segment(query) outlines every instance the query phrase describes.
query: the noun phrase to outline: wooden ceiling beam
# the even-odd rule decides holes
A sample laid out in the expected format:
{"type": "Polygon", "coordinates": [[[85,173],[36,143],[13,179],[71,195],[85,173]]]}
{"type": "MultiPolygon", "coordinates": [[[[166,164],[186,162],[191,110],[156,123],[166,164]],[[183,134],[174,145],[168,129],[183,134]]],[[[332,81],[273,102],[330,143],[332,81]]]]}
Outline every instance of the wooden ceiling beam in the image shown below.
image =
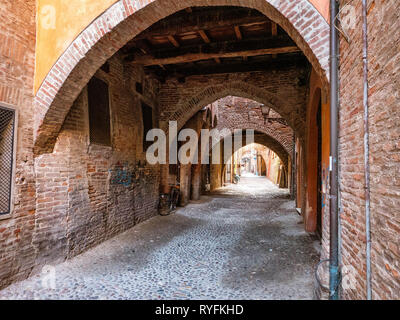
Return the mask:
{"type": "MultiPolygon", "coordinates": [[[[289,51],[297,50],[295,44],[291,38],[286,35],[281,36],[273,37],[270,36],[261,38],[241,40],[214,42],[206,43],[199,45],[182,45],[178,48],[173,49],[169,48],[154,50],[149,54],[141,54],[135,53],[137,49],[127,52],[126,57],[126,61],[139,64],[141,63],[148,64],[150,60],[155,64],[162,64],[179,63],[187,61],[197,61],[205,59],[213,59],[220,64],[220,58],[229,57],[237,57],[242,52],[246,52],[243,56],[244,61],[249,56],[253,56],[255,51],[257,53],[259,49],[267,49],[268,54],[286,53],[288,49],[279,49],[282,48],[290,48],[289,51]]],[[[205,42],[210,40],[206,34],[207,37],[203,40],[205,42]]],[[[265,54],[263,50],[260,54],[265,54]]]]}
{"type": "Polygon", "coordinates": [[[236,16],[229,12],[218,10],[213,11],[206,14],[202,13],[198,14],[194,12],[190,15],[186,15],[185,19],[181,18],[171,19],[157,23],[145,31],[138,35],[135,39],[141,39],[153,36],[156,37],[167,37],[170,35],[175,35],[190,32],[198,32],[201,30],[208,30],[216,28],[233,28],[236,26],[250,26],[259,25],[267,23],[268,18],[261,14],[257,13],[248,14],[244,15],[243,12],[239,12],[236,16]]]}
{"type": "MultiPolygon", "coordinates": [[[[272,48],[290,46],[295,46],[294,42],[287,34],[275,37],[269,36],[258,38],[235,40],[222,41],[199,44],[195,44],[185,45],[184,43],[178,48],[173,48],[165,47],[152,50],[152,54],[157,58],[164,58],[177,56],[189,53],[204,53],[219,52],[223,50],[237,51],[241,51],[246,49],[250,50],[266,48],[272,48]]],[[[124,54],[133,54],[138,50],[134,46],[130,51],[126,50],[124,54]]]]}
{"type": "Polygon", "coordinates": [[[210,44],[208,43],[212,43],[211,42],[209,38],[204,30],[199,30],[198,32],[205,43],[210,44]]]}
{"type": "Polygon", "coordinates": [[[242,40],[243,38],[242,34],[240,30],[240,26],[236,25],[237,26],[234,26],[235,33],[238,40],[242,40]]]}
{"type": "MultiPolygon", "coordinates": [[[[181,67],[158,73],[156,72],[157,76],[161,78],[172,78],[187,77],[197,75],[202,75],[219,74],[241,72],[261,71],[276,70],[282,70],[293,67],[306,68],[309,64],[307,59],[302,54],[296,54],[289,57],[284,57],[272,60],[268,59],[256,62],[239,62],[227,64],[218,64],[200,68],[186,67],[181,67]]],[[[146,72],[150,73],[149,68],[145,68],[146,72]]]]}
{"type": "Polygon", "coordinates": [[[271,23],[271,35],[273,36],[277,36],[278,32],[278,25],[276,23],[272,22],[271,23]]]}
{"type": "Polygon", "coordinates": [[[134,61],[131,62],[134,64],[139,64],[145,66],[159,65],[161,64],[165,65],[172,64],[185,63],[203,60],[226,58],[243,57],[266,55],[280,54],[285,53],[291,53],[302,52],[297,46],[289,46],[287,47],[269,48],[250,50],[246,50],[234,52],[205,53],[189,53],[182,55],[174,57],[156,59],[152,57],[146,56],[141,56],[136,57],[134,61]]]}
{"type": "Polygon", "coordinates": [[[178,47],[179,49],[180,45],[174,36],[170,35],[169,34],[168,39],[177,49],[178,47]]]}
{"type": "MultiPolygon", "coordinates": [[[[240,26],[235,26],[234,28],[236,36],[239,41],[243,39],[242,32],[241,34],[240,26]]],[[[245,61],[247,61],[248,57],[246,56],[244,56],[243,59],[245,61]]]]}
{"type": "MultiPolygon", "coordinates": [[[[204,42],[207,44],[211,43],[211,41],[204,30],[199,30],[199,33],[204,42]]],[[[221,62],[222,61],[218,58],[216,58],[214,59],[216,63],[220,64],[221,62]]]]}
{"type": "Polygon", "coordinates": [[[143,40],[139,40],[136,42],[137,48],[139,48],[143,53],[147,54],[152,55],[152,49],[149,44],[147,39],[141,39],[143,40]]]}
{"type": "MultiPolygon", "coordinates": [[[[276,23],[272,22],[271,23],[271,34],[274,38],[275,37],[278,35],[278,25],[276,23]]],[[[273,55],[273,58],[276,59],[277,57],[277,55],[273,55]]]]}

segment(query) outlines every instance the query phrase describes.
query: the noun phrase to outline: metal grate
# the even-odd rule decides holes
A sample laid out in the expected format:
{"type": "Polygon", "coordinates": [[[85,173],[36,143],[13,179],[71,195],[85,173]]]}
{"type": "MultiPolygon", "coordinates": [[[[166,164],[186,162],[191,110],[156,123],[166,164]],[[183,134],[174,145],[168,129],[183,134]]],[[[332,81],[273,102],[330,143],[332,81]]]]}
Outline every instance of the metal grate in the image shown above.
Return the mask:
{"type": "Polygon", "coordinates": [[[0,215],[9,214],[11,211],[11,201],[13,169],[14,139],[15,121],[15,111],[4,107],[0,107],[0,215]]]}

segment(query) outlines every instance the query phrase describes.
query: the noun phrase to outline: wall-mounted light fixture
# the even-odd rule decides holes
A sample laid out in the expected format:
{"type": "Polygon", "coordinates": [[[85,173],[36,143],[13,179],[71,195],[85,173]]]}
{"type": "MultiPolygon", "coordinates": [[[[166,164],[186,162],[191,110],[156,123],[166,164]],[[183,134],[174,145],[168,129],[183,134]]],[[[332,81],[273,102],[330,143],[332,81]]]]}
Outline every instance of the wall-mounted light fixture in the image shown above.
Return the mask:
{"type": "Polygon", "coordinates": [[[266,124],[267,119],[269,116],[271,108],[266,106],[262,104],[260,107],[261,109],[261,111],[264,117],[264,124],[266,124]]]}
{"type": "Polygon", "coordinates": [[[271,107],[268,107],[264,105],[260,105],[261,111],[264,117],[264,124],[268,123],[273,122],[273,121],[278,122],[284,125],[288,125],[287,124],[286,120],[280,117],[278,118],[272,118],[270,117],[271,107]]]}

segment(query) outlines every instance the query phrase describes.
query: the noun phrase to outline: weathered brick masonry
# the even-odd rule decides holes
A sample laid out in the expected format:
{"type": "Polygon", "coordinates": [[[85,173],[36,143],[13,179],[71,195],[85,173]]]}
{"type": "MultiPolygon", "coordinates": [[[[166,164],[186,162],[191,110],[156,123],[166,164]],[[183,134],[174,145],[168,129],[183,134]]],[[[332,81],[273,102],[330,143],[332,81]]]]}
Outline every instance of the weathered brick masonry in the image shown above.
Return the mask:
{"type": "MultiPolygon", "coordinates": [[[[328,49],[327,44],[328,24],[308,1],[285,2],[260,0],[247,3],[238,0],[204,1],[145,1],[123,0],[117,2],[90,24],[73,42],[56,62],[43,82],[32,104],[35,33],[35,1],[7,1],[2,2],[4,17],[0,20],[7,22],[1,33],[7,37],[7,48],[11,48],[12,40],[22,45],[17,54],[11,54],[2,49],[1,67],[6,69],[2,75],[1,89],[2,101],[24,108],[20,115],[15,196],[15,211],[12,219],[0,222],[0,252],[1,256],[0,287],[28,276],[34,268],[39,269],[41,265],[75,255],[153,214],[158,198],[159,169],[146,166],[140,148],[136,148],[134,141],[139,141],[141,129],[139,117],[135,116],[133,121],[128,113],[139,114],[137,99],[127,97],[133,94],[132,85],[127,78],[136,72],[126,69],[125,79],[121,76],[122,68],[117,58],[112,58],[110,75],[102,74],[98,69],[128,41],[155,22],[187,6],[210,5],[247,5],[264,13],[281,26],[304,52],[317,72],[327,82],[328,49]],[[112,148],[88,146],[87,99],[85,86],[95,72],[110,82],[113,140],[112,148]],[[114,171],[118,169],[133,173],[134,182],[128,187],[112,184],[114,171]]],[[[273,104],[296,130],[304,130],[305,112],[301,87],[293,87],[284,92],[289,82],[282,74],[280,87],[266,95],[266,84],[273,79],[259,73],[241,74],[240,78],[230,83],[227,93],[240,95],[273,104]],[[285,92],[290,101],[279,99],[278,95],[285,92]]],[[[209,103],[221,97],[224,77],[213,76],[209,82],[219,93],[209,103]]],[[[185,100],[197,101],[204,93],[187,90],[185,100]]],[[[157,95],[154,91],[154,100],[142,97],[146,103],[156,108],[157,95]]],[[[172,119],[161,112],[161,120],[172,119]]],[[[185,114],[182,120],[188,120],[192,114],[185,114]]],[[[205,86],[205,77],[197,85],[205,86]]],[[[180,112],[170,108],[166,112],[180,112]]],[[[200,106],[196,102],[193,111],[200,106]]],[[[187,78],[186,85],[193,80],[187,78]]]]}
{"type": "MultiPolygon", "coordinates": [[[[35,0],[1,0],[0,10],[0,102],[13,106],[19,111],[14,208],[13,216],[0,221],[0,288],[38,272],[43,265],[70,258],[156,214],[159,200],[159,187],[162,179],[160,167],[147,165],[143,149],[141,101],[153,108],[153,125],[166,128],[169,120],[177,120],[180,129],[205,106],[227,96],[237,96],[273,107],[287,122],[293,130],[276,123],[261,127],[263,117],[259,111],[247,111],[234,104],[237,116],[231,117],[224,104],[219,106],[218,128],[257,128],[270,136],[291,156],[293,151],[293,133],[297,139],[298,205],[302,210],[307,231],[315,231],[317,188],[321,187],[325,202],[329,192],[328,169],[329,159],[328,144],[324,144],[319,168],[316,156],[316,117],[318,102],[322,101],[322,128],[325,139],[329,137],[329,106],[327,101],[328,65],[328,24],[307,0],[275,0],[145,1],[119,0],[95,20],[75,39],[49,72],[33,101],[33,85],[35,54],[35,0]],[[136,35],[159,20],[177,11],[193,5],[240,5],[257,9],[277,23],[289,34],[311,63],[313,71],[308,68],[288,65],[275,70],[187,77],[182,81],[168,79],[163,85],[122,60],[118,50],[136,35]],[[112,144],[108,147],[90,143],[88,117],[88,96],[86,84],[94,74],[109,84],[111,116],[112,144]],[[317,169],[324,172],[321,186],[317,185],[317,169]],[[108,59],[110,72],[99,69],[108,59]],[[143,94],[136,92],[137,82],[143,84],[143,94]]],[[[400,299],[400,219],[399,212],[400,198],[399,91],[398,76],[399,72],[400,6],[398,0],[369,1],[369,70],[372,243],[372,286],[374,299],[400,299]]],[[[351,1],[356,10],[356,25],[346,31],[350,41],[340,38],[340,182],[341,264],[355,268],[356,272],[347,275],[353,287],[342,287],[342,297],[346,299],[362,299],[366,297],[366,269],[363,122],[361,1],[351,1]]],[[[324,258],[329,250],[328,204],[324,202],[322,240],[324,258]]],[[[222,182],[221,168],[217,168],[216,177],[222,182]]],[[[340,0],[342,6],[349,1],[340,0]]]]}
{"type": "MultiPolygon", "coordinates": [[[[153,126],[158,128],[158,82],[146,77],[140,68],[125,68],[120,57],[116,55],[109,62],[109,73],[98,70],[95,76],[108,83],[110,95],[112,142],[111,147],[91,144],[89,134],[88,97],[86,87],[81,93],[70,110],[59,134],[53,152],[35,157],[31,154],[23,158],[24,169],[18,170],[17,178],[22,184],[21,191],[17,193],[16,210],[12,219],[0,221],[1,260],[0,269],[0,287],[4,286],[15,280],[24,278],[32,272],[38,272],[44,264],[58,262],[74,256],[156,214],[158,208],[160,171],[158,166],[151,166],[146,163],[143,148],[143,126],[141,114],[141,101],[154,108],[153,126]],[[138,82],[143,84],[143,94],[136,93],[135,87],[138,82]]],[[[32,101],[19,117],[24,121],[24,116],[33,117],[28,111],[32,101]]],[[[30,145],[23,151],[32,150],[32,127],[30,122],[30,145]]]]}
{"type": "Polygon", "coordinates": [[[143,148],[143,126],[141,118],[141,100],[154,108],[154,115],[157,115],[157,100],[158,86],[156,81],[146,79],[139,69],[124,68],[122,60],[117,55],[109,61],[110,73],[99,71],[95,75],[109,83],[112,132],[112,147],[90,144],[89,137],[87,94],[86,89],[79,96],[69,113],[57,140],[53,153],[36,157],[37,195],[36,215],[37,223],[34,239],[34,244],[40,253],[35,264],[40,266],[57,258],[63,259],[76,255],[114,235],[131,227],[137,223],[157,214],[158,203],[159,167],[146,164],[143,148]],[[135,92],[136,81],[144,84],[143,96],[135,92]]]}
{"type": "Polygon", "coordinates": [[[235,130],[250,129],[264,133],[277,141],[286,151],[286,156],[292,156],[294,147],[294,136],[293,131],[287,124],[274,120],[268,121],[265,117],[267,116],[273,119],[279,119],[282,117],[276,112],[271,109],[269,114],[264,116],[260,107],[260,103],[245,98],[229,96],[225,98],[221,99],[216,102],[217,108],[217,113],[218,125],[215,127],[220,130],[226,128],[233,132],[235,130]]]}
{"type": "Polygon", "coordinates": [[[161,126],[166,126],[169,120],[173,119],[178,121],[178,127],[182,127],[192,116],[202,108],[218,100],[227,96],[237,96],[250,99],[262,104],[270,106],[283,117],[287,119],[288,123],[294,130],[301,140],[304,136],[306,113],[306,82],[301,82],[307,78],[308,70],[297,67],[288,67],[290,68],[268,72],[252,72],[236,74],[226,74],[188,77],[184,83],[180,83],[176,80],[171,80],[160,86],[160,122],[161,126]]]}
{"type": "Polygon", "coordinates": [[[18,135],[16,159],[16,171],[14,193],[14,210],[12,219],[0,220],[0,288],[16,280],[26,278],[29,274],[34,264],[35,251],[32,245],[32,238],[35,225],[35,182],[32,147],[34,142],[32,122],[33,116],[33,85],[35,54],[35,0],[5,0],[0,2],[0,101],[18,110],[18,135]]]}
{"type": "MultiPolygon", "coordinates": [[[[263,145],[274,151],[280,158],[285,167],[286,173],[291,172],[292,166],[291,160],[293,156],[294,142],[294,136],[293,131],[286,123],[273,120],[268,121],[265,117],[273,119],[282,119],[280,115],[271,109],[268,115],[263,115],[260,104],[252,100],[239,97],[228,96],[219,100],[214,103],[218,118],[218,124],[216,128],[221,131],[227,129],[232,133],[236,130],[252,129],[256,132],[255,142],[263,145]],[[259,136],[261,132],[263,135],[259,136]]],[[[246,141],[241,141],[243,146],[246,144],[246,141]]],[[[216,182],[214,179],[214,185],[219,185],[216,182]]],[[[291,182],[289,178],[289,186],[291,182]]]]}
{"type": "MultiPolygon", "coordinates": [[[[369,72],[370,136],[371,194],[372,268],[372,291],[373,299],[400,299],[400,216],[399,212],[400,200],[400,172],[399,168],[400,154],[399,136],[400,132],[398,121],[400,114],[400,93],[398,80],[400,69],[400,59],[399,42],[400,36],[399,1],[390,0],[386,1],[371,1],[368,14],[369,72]]],[[[362,32],[361,1],[353,2],[357,19],[353,29],[347,30],[351,42],[349,43],[341,36],[340,85],[341,106],[340,119],[340,174],[342,246],[341,251],[343,265],[353,266],[357,272],[349,275],[356,288],[343,290],[343,297],[349,299],[364,299],[366,295],[366,264],[365,211],[363,141],[363,132],[362,32]]],[[[347,1],[339,1],[343,6],[347,1]]]]}
{"type": "Polygon", "coordinates": [[[146,2],[131,0],[120,0],[113,5],[82,32],[67,49],[50,71],[36,95],[35,106],[35,152],[38,154],[52,150],[58,132],[72,103],[97,69],[129,40],[159,20],[175,12],[191,6],[224,6],[230,5],[247,6],[258,10],[279,24],[293,39],[309,60],[326,85],[328,74],[328,48],[329,27],[326,21],[310,2],[306,0],[300,0],[285,2],[274,0],[259,0],[246,3],[238,0],[227,0],[201,1],[193,0],[182,2],[163,1],[155,0],[146,2]]]}

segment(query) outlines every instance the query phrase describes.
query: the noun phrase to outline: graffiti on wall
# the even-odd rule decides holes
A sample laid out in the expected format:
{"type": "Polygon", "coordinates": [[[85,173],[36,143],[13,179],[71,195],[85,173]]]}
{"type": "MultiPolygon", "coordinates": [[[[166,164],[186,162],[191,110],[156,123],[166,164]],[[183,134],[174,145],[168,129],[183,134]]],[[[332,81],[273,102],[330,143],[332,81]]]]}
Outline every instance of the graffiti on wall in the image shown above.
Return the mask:
{"type": "Polygon", "coordinates": [[[132,183],[132,172],[128,169],[128,165],[127,163],[123,164],[117,163],[117,164],[114,168],[110,169],[109,168],[110,178],[111,184],[116,185],[122,185],[126,187],[129,187],[132,183]]]}

